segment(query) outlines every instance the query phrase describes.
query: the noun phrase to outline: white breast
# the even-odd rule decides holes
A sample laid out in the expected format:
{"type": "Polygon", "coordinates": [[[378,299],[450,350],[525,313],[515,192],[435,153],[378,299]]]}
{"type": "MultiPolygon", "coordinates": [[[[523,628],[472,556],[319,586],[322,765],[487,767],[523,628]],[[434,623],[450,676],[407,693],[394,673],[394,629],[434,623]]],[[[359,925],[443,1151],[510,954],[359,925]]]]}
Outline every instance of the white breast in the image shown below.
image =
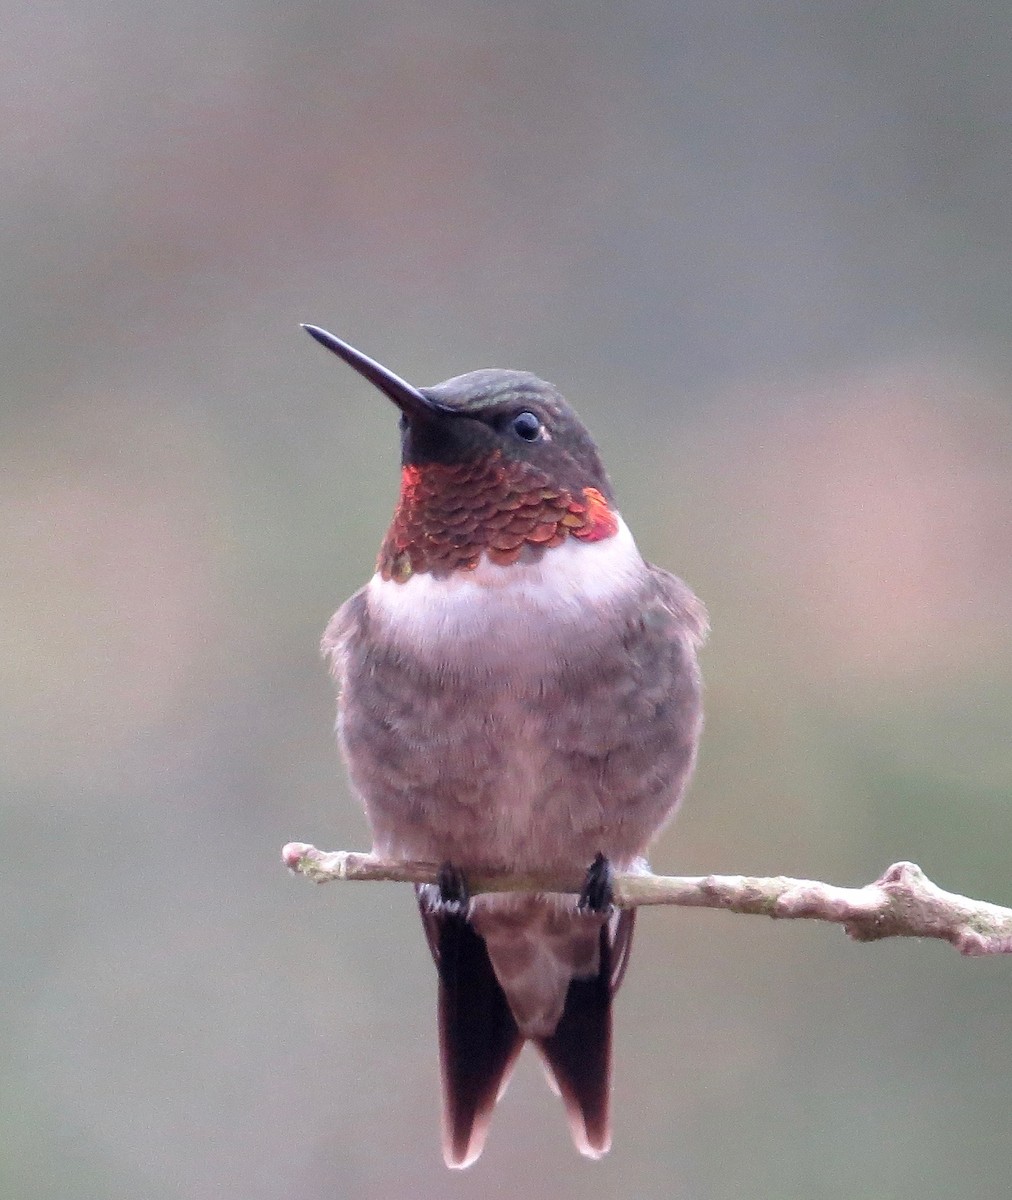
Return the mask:
{"type": "Polygon", "coordinates": [[[570,537],[560,546],[545,552],[537,562],[498,566],[483,556],[476,568],[440,578],[422,572],[401,583],[374,575],[367,588],[369,612],[393,639],[425,657],[440,659],[451,648],[455,662],[480,650],[482,659],[523,659],[572,633],[575,626],[588,627],[597,615],[604,622],[641,578],[646,567],[625,522],[619,517],[617,534],[593,543],[570,537]]]}

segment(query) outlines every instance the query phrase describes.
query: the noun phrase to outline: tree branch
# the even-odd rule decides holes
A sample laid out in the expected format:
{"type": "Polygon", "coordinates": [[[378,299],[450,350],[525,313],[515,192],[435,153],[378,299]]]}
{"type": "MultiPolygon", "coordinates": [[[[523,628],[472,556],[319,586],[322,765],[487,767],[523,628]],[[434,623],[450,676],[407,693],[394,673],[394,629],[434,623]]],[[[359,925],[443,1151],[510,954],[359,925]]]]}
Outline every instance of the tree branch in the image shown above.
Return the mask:
{"type": "MultiPolygon", "coordinates": [[[[684,877],[636,873],[616,874],[613,884],[614,902],[620,908],[654,905],[715,908],[782,919],[815,919],[843,925],[849,936],[858,941],[872,941],[892,936],[936,938],[950,942],[964,955],[1012,953],[1012,909],[942,891],[914,863],[902,862],[891,865],[876,882],[859,888],[840,887],[821,882],[780,877],[762,878],[732,875],[684,877]]],[[[284,865],[315,882],[366,880],[435,884],[439,864],[420,862],[385,862],[367,854],[347,851],[323,852],[308,844],[290,843],[281,851],[284,865]]],[[[579,893],[584,883],[584,872],[519,875],[468,873],[466,877],[470,893],[534,892],[579,893]]]]}

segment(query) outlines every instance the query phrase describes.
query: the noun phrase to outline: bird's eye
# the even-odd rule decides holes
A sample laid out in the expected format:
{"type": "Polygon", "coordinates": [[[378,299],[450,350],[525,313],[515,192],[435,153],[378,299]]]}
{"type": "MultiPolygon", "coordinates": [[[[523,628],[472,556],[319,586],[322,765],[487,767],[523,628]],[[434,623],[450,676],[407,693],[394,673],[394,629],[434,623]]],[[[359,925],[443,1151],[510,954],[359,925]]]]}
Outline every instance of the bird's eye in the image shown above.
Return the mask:
{"type": "Polygon", "coordinates": [[[529,411],[523,411],[512,418],[510,425],[513,432],[523,440],[532,442],[538,439],[542,431],[542,424],[539,418],[533,413],[529,411]]]}

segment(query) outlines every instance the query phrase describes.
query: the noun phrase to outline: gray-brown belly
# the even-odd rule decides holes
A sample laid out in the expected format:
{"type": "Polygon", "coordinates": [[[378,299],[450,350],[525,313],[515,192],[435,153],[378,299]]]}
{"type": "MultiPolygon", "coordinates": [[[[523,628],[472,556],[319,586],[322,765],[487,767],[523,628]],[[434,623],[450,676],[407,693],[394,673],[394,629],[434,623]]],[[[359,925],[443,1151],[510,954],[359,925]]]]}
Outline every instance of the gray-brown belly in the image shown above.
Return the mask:
{"type": "Polygon", "coordinates": [[[693,761],[700,723],[699,680],[691,641],[671,625],[670,614],[654,618],[638,612],[591,644],[570,648],[560,661],[524,661],[512,669],[483,670],[474,664],[459,672],[434,667],[377,637],[355,637],[347,644],[339,720],[340,737],[353,783],[365,803],[378,854],[452,862],[461,866],[518,869],[587,864],[599,850],[621,866],[638,856],[677,806],[693,761]]]}

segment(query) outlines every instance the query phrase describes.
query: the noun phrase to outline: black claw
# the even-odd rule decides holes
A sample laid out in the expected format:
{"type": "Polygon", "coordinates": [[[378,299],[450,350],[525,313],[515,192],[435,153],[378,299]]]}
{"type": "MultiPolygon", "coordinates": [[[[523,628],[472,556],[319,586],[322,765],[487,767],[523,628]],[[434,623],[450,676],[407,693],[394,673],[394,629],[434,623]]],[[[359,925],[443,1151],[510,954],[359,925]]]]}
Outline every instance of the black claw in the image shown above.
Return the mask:
{"type": "Polygon", "coordinates": [[[441,905],[462,909],[466,908],[470,899],[469,893],[463,873],[451,863],[447,861],[440,865],[437,877],[437,884],[441,905]]]}
{"type": "Polygon", "coordinates": [[[578,905],[579,910],[589,910],[596,913],[606,913],[612,908],[614,871],[610,862],[603,853],[599,852],[587,870],[583,886],[579,896],[578,905]]]}

